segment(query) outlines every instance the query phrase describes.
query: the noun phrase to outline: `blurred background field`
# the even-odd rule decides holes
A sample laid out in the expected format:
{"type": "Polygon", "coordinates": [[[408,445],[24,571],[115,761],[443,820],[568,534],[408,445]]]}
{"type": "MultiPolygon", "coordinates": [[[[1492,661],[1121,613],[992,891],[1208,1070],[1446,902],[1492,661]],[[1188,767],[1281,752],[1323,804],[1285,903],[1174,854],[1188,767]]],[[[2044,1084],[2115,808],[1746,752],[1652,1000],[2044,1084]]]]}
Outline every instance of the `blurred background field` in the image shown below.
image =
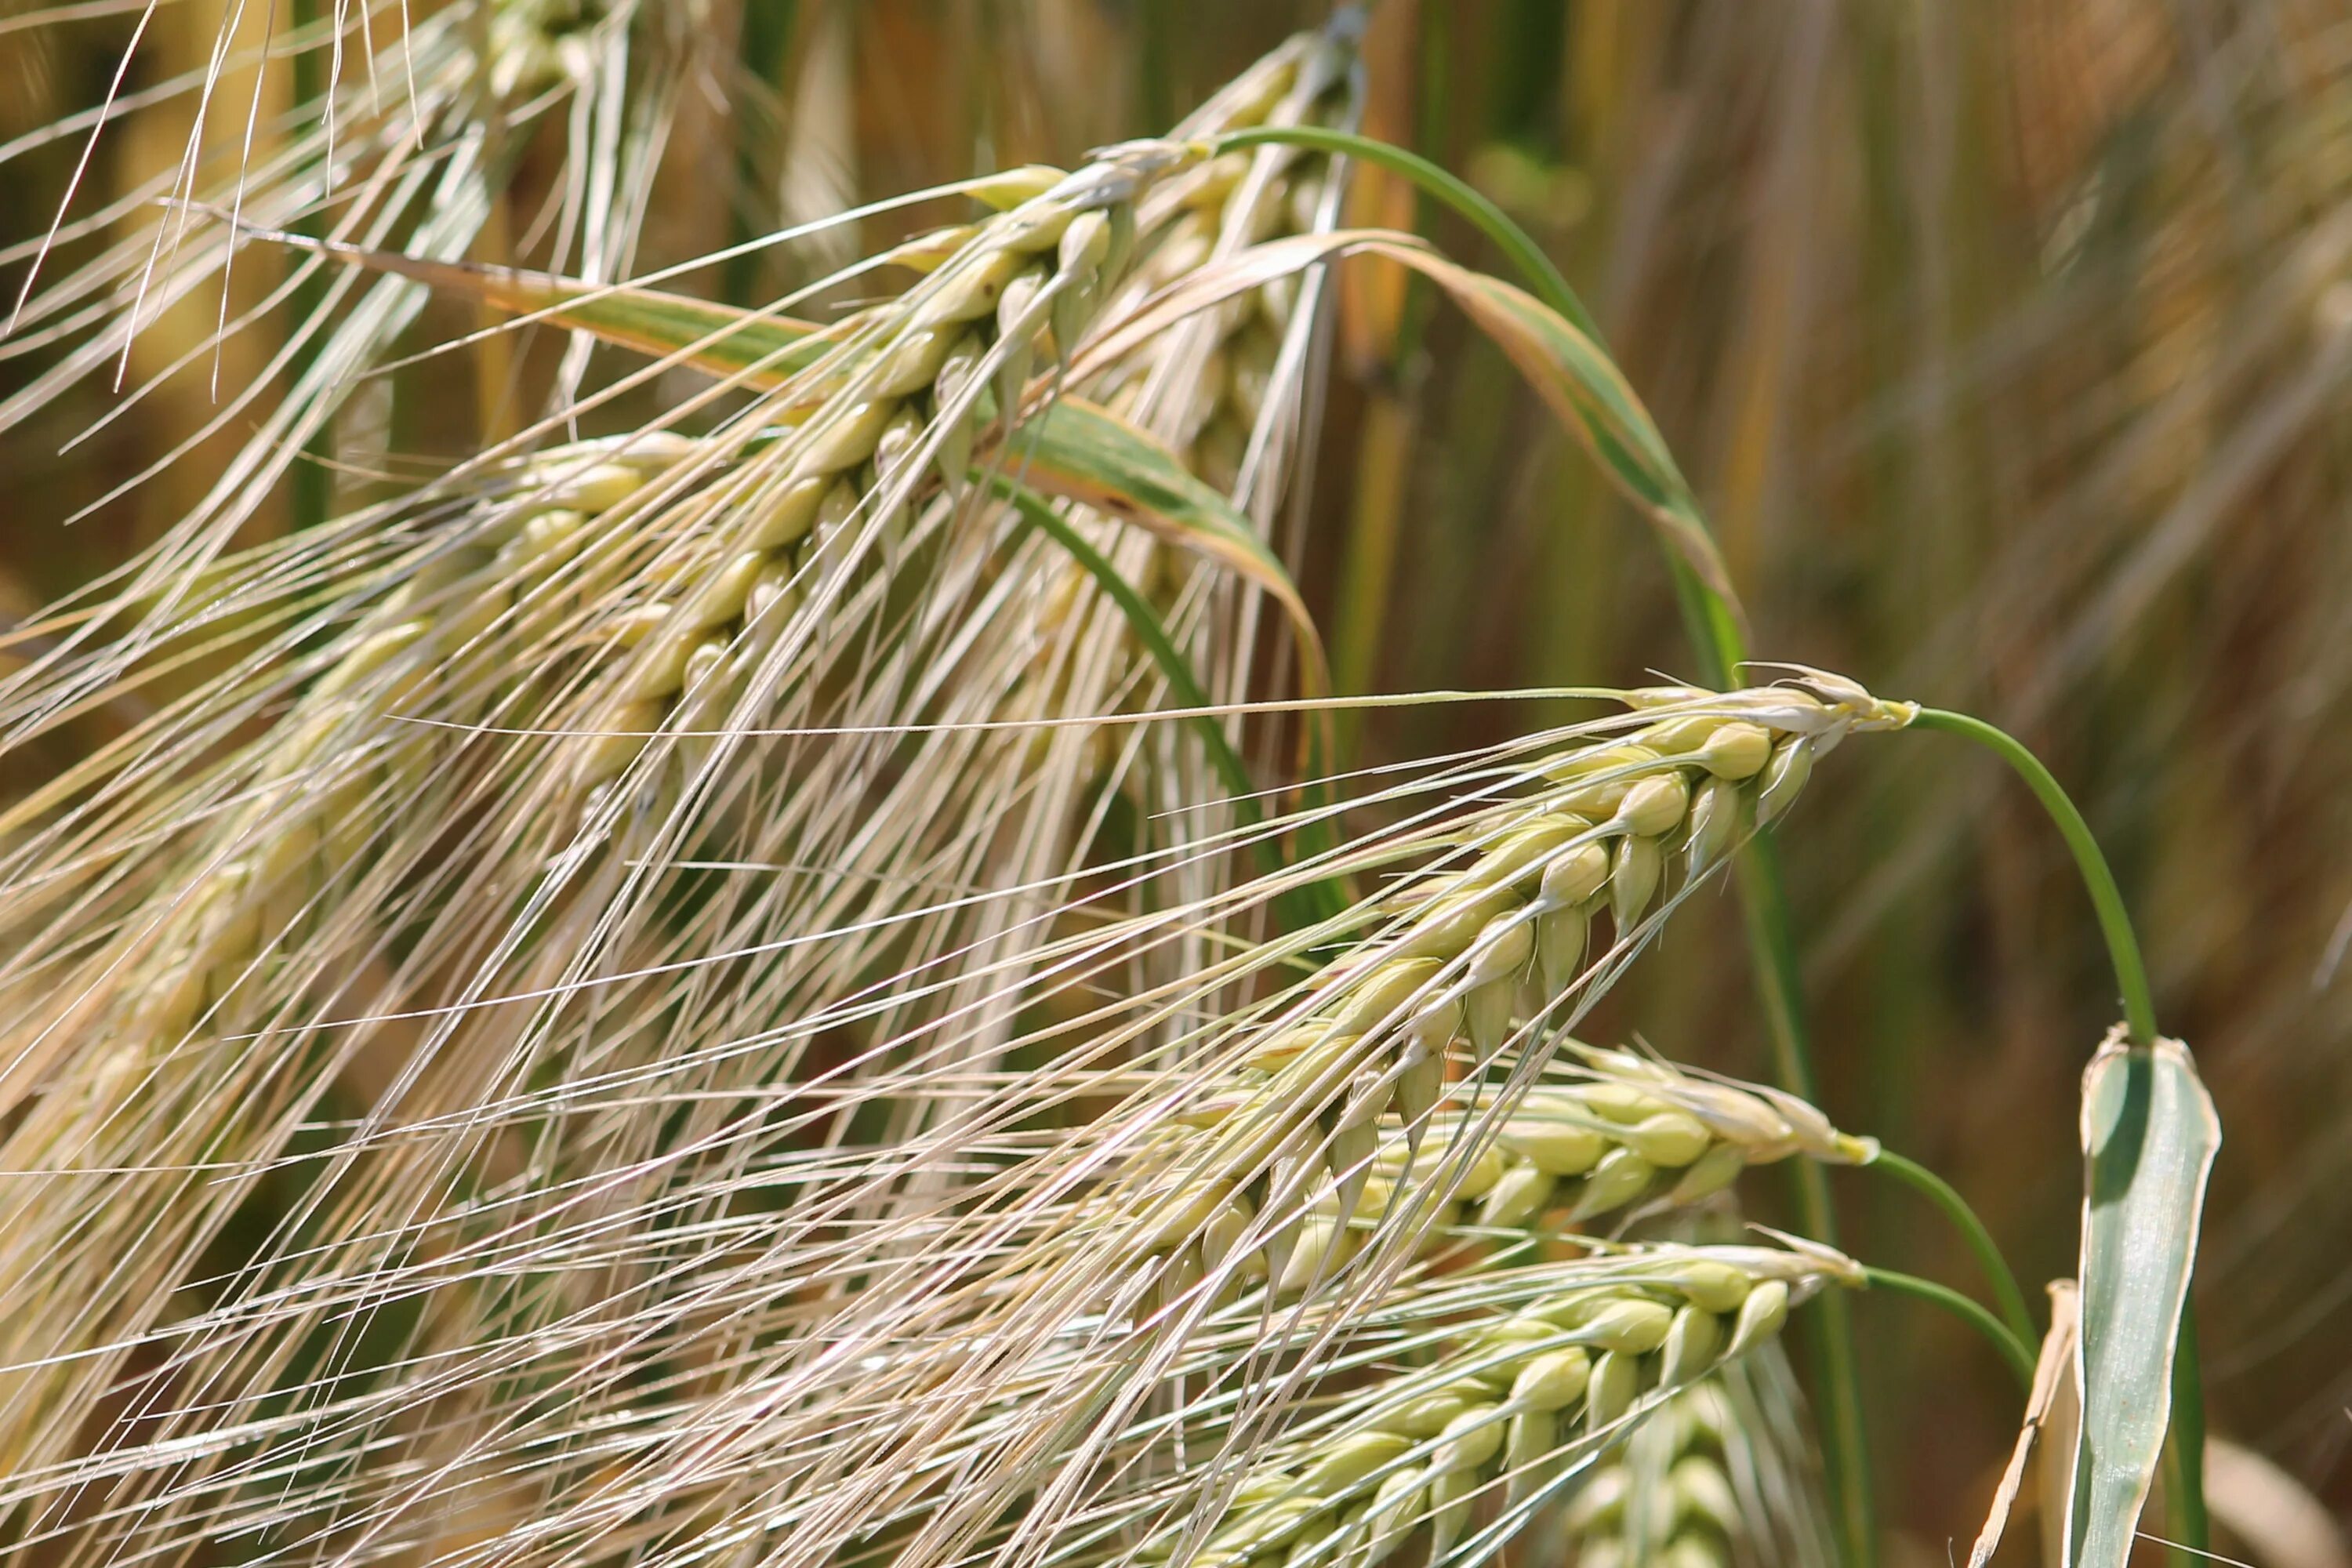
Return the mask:
{"type": "MultiPolygon", "coordinates": [[[[2149,947],[2166,1026],[2193,1045],[2228,1127],[2200,1279],[2214,1429],[2270,1455],[2342,1510],[2352,1480],[2352,6],[2313,0],[1382,0],[1369,22],[1367,128],[1465,174],[1541,238],[1587,300],[1717,523],[1760,650],[2002,722],[2051,760],[2108,845],[2149,947]]],[[[2075,1073],[2116,1010],[2077,880],[2038,810],[1984,759],[1925,734],[1828,767],[1784,837],[1831,1111],[1950,1175],[2036,1280],[2072,1268],[2075,1073]],[[1807,843],[1807,820],[1836,819],[1833,847],[1807,843]]],[[[634,269],[643,271],[871,197],[1159,129],[1326,5],[1279,0],[677,0],[646,33],[678,95],[634,269]]],[[[1346,271],[1300,566],[1348,691],[1633,682],[1689,668],[1658,553],[1496,353],[1395,272],[1346,271]]],[[[249,413],[205,436],[222,386],[271,377],[282,259],[255,247],[232,274],[230,308],[268,307],[218,354],[194,353],[224,308],[216,289],[163,310],[135,345],[122,398],[110,369],[49,393],[40,337],[0,342],[0,397],[27,398],[1,444],[0,610],[17,615],[92,579],[190,508],[252,428],[249,413]],[[111,494],[151,455],[201,438],[149,482],[111,494]]],[[[126,95],[204,66],[224,18],[259,43],[269,6],[0,4],[0,282],[12,300],[85,146],[41,128],[100,101],[135,32],[126,95]]],[[[1892,1301],[1865,1300],[1860,1324],[1882,1454],[1880,1506],[1925,1563],[1972,1532],[2015,1420],[2008,1387],[1957,1328],[1892,1301]]],[[[563,347],[551,337],[505,363],[474,352],[419,360],[355,397],[252,531],[265,533],[440,466],[500,424],[563,347]]],[[[1612,997],[1600,1028],[1729,1071],[1764,1070],[1734,905],[1727,896],[1677,922],[1655,958],[1612,997]]],[[[1851,1242],[1888,1265],[1967,1282],[1969,1261],[1900,1188],[1850,1176],[1839,1189],[1851,1242]]],[[[71,210],[87,216],[180,159],[189,118],[178,106],[127,116],[96,144],[71,210]]],[[[1378,712],[1349,734],[1360,762],[1432,754],[1524,727],[1529,709],[1487,704],[1378,712]]],[[[695,290],[759,300],[850,254],[847,236],[688,274],[695,290]]],[[[1474,236],[1381,178],[1359,176],[1355,210],[1492,266],[1474,236]]],[[[533,259],[529,215],[557,169],[535,145],[479,258],[533,259]]],[[[475,324],[466,309],[436,303],[409,331],[418,350],[475,324]]],[[[282,107],[299,89],[281,59],[257,100],[282,107]]],[[[235,124],[257,92],[250,72],[221,89],[235,124]]],[[[61,739],[0,789],[71,760],[61,739]]],[[[134,205],[110,237],[155,220],[134,205]]]]}

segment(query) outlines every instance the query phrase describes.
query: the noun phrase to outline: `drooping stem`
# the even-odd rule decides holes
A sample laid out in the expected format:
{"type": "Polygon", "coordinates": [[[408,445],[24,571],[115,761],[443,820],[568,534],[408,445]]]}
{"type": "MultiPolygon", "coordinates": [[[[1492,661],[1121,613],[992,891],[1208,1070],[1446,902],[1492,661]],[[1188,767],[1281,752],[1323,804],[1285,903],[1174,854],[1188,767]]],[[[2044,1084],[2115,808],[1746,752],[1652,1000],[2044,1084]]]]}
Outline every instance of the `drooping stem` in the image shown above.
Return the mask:
{"type": "Polygon", "coordinates": [[[1862,1269],[1871,1285],[1933,1304],[1969,1324],[1997,1349],[2019,1382],[2021,1391],[2030,1395],[2034,1380],[2035,1358],[2026,1341],[2014,1334],[1980,1303],[1940,1283],[1864,1264],[1862,1269]]]}
{"type": "Polygon", "coordinates": [[[1534,293],[1596,343],[1601,337],[1590,314],[1542,248],[1493,201],[1457,176],[1413,153],[1362,134],[1313,126],[1265,126],[1226,132],[1213,139],[1218,152],[1272,144],[1291,145],[1348,157],[1400,174],[1466,219],[1494,244],[1527,279],[1534,293]]]}
{"type": "MultiPolygon", "coordinates": [[[[2142,952],[2113,872],[2082,814],[2052,773],[2032,751],[2000,728],[1969,715],[1936,709],[1922,709],[1913,726],[1955,733],[1982,745],[2006,761],[2036,795],[2065,840],[2095,908],[2121,996],[2126,1033],[2133,1046],[2147,1047],[2158,1037],[2154,1002],[2142,952]]],[[[2204,1556],[2210,1531],[2203,1500],[2202,1457],[2204,1426],[2200,1363],[2192,1300],[2184,1304],[2176,1347],[2172,1381],[2168,1468],[2176,1516],[2170,1525],[2179,1540],[2176,1559],[2185,1563],[2204,1556]]]]}
{"type": "Polygon", "coordinates": [[[2126,1028],[2133,1045],[2151,1045],[2158,1035],[2153,999],[2141,952],[2112,870],[2084,817],[2047,767],[2028,748],[1997,727],[1969,715],[1936,709],[1922,709],[1913,726],[1959,734],[1986,747],[2005,760],[2036,795],[2063,837],[2092,900],[2121,995],[2126,1028]]]}
{"type": "MultiPolygon", "coordinates": [[[[1227,132],[1213,141],[1219,152],[1270,143],[1298,146],[1356,159],[1406,178],[1465,218],[1518,269],[1532,292],[1597,346],[1605,347],[1597,322],[1539,245],[1488,198],[1456,176],[1415,153],[1360,134],[1314,127],[1285,126],[1227,132]]],[[[1754,984],[1768,1023],[1776,1079],[1783,1089],[1811,1100],[1817,1097],[1799,971],[1775,843],[1769,830],[1755,835],[1738,858],[1737,873],[1754,984]]],[[[1823,1410],[1824,1460],[1845,1568],[1871,1568],[1875,1543],[1858,1366],[1848,1306],[1832,1293],[1808,1315],[1823,1410]]],[[[1666,559],[1703,680],[1724,688],[1748,656],[1738,618],[1671,550],[1666,559]]],[[[1826,1243],[1836,1243],[1835,1215],[1825,1176],[1813,1162],[1790,1162],[1797,1220],[1806,1233],[1826,1243]]]]}
{"type": "Polygon", "coordinates": [[[2024,1296],[2014,1274],[1983,1222],[1958,1190],[1929,1168],[1891,1151],[1881,1151],[1870,1168],[1880,1169],[1911,1185],[1934,1204],[1958,1230],[1974,1254],[1991,1288],[2000,1314],[2011,1333],[2022,1342],[2032,1342],[2037,1337],[2024,1296]]]}

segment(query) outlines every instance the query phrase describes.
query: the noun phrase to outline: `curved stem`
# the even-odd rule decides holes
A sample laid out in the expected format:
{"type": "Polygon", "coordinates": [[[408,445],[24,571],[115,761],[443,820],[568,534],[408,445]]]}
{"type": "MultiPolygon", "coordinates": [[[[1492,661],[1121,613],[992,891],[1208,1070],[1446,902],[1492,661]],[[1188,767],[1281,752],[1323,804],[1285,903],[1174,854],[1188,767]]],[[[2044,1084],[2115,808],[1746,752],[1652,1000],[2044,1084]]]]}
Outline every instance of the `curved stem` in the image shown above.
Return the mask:
{"type": "MultiPolygon", "coordinates": [[[[1132,633],[1154,660],[1182,708],[1191,710],[1189,721],[1212,763],[1231,792],[1229,803],[1244,826],[1258,826],[1265,819],[1246,767],[1211,713],[1213,702],[1156,611],[1115,566],[1040,495],[1003,475],[987,476],[987,482],[1012,505],[1027,524],[1042,530],[1086,571],[1125,617],[1132,633]]],[[[1286,889],[1276,900],[1285,923],[1292,929],[1311,925],[1338,912],[1347,901],[1327,878],[1286,889]]],[[[1286,861],[1276,840],[1254,835],[1258,861],[1268,875],[1283,872],[1286,861]]]]}
{"type": "Polygon", "coordinates": [[[2026,1300],[2017,1279],[1987,1227],[1958,1190],[1929,1168],[1891,1151],[1883,1150],[1868,1168],[1882,1169],[1915,1188],[1935,1205],[1962,1235],[1989,1281],[2002,1321],[2011,1334],[2021,1342],[2032,1342],[2037,1336],[2026,1300]]]}
{"type": "Polygon", "coordinates": [[[1452,173],[1402,148],[1360,134],[1312,126],[1265,126],[1227,132],[1212,139],[1219,152],[1271,144],[1289,145],[1345,156],[1405,177],[1466,219],[1492,242],[1528,279],[1535,294],[1588,338],[1599,343],[1599,329],[1577,295],[1540,247],[1494,202],[1452,173]]]}
{"type": "Polygon", "coordinates": [[[2158,1034],[2152,994],[2140,950],[2113,873],[2082,815],[2045,765],[2028,748],[1997,727],[1969,715],[1933,708],[1921,710],[1912,727],[1943,731],[1969,738],[2002,757],[2031,788],[2060,831],[2074,858],[2096,912],[2121,994],[2127,1032],[2134,1045],[2151,1045],[2158,1034]]]}
{"type": "MultiPolygon", "coordinates": [[[[1277,143],[1349,157],[1402,176],[1469,221],[1522,275],[1533,294],[1597,346],[1606,349],[1597,322],[1543,249],[1495,203],[1451,173],[1407,150],[1359,134],[1315,127],[1257,127],[1216,137],[1213,143],[1220,152],[1277,143]]],[[[1801,985],[1776,846],[1768,831],[1754,836],[1738,858],[1738,883],[1756,986],[1770,1039],[1776,1077],[1781,1087],[1810,1100],[1817,1098],[1811,1050],[1803,1019],[1801,985]]],[[[1867,1568],[1875,1561],[1875,1536],[1859,1373],[1849,1310],[1843,1298],[1832,1294],[1808,1315],[1822,1410],[1822,1440],[1838,1526],[1840,1555],[1847,1568],[1867,1568]]],[[[1723,688],[1748,657],[1738,618],[1673,552],[1666,552],[1667,565],[1704,681],[1723,688]]],[[[1835,1216],[1826,1178],[1812,1161],[1790,1162],[1796,1215],[1804,1232],[1826,1243],[1836,1243],[1835,1216]]]]}
{"type": "Polygon", "coordinates": [[[2030,1397],[2034,1377],[2034,1356],[2026,1344],[1979,1302],[1940,1283],[1864,1264],[1862,1268],[1870,1284],[1934,1304],[1970,1325],[1996,1347],[2018,1380],[2021,1388],[2030,1397]]]}
{"type": "MultiPolygon", "coordinates": [[[[1984,746],[2006,761],[2034,793],[2067,843],[2094,904],[2121,995],[2126,1032],[2133,1045],[2147,1047],[2158,1038],[2155,1007],[2142,952],[2113,872],[2081,813],[2046,766],[2023,744],[1997,727],[1969,715],[1937,709],[1922,709],[1913,726],[1955,733],[1984,746]]],[[[2202,1454],[2204,1421],[2200,1354],[2194,1313],[2185,1303],[2177,1341],[2169,1413],[2172,1427],[2168,1463],[2179,1513],[2174,1529],[2187,1552],[2201,1554],[2209,1542],[2210,1527],[2203,1499],[2202,1454]]]]}
{"type": "Polygon", "coordinates": [[[1233,749],[1223,729],[1203,712],[1213,702],[1151,605],[1121,575],[1117,567],[1035,492],[1003,476],[983,476],[1027,523],[1045,532],[1089,574],[1127,620],[1130,631],[1157,664],[1182,707],[1195,710],[1192,722],[1212,763],[1233,794],[1234,804],[1248,822],[1258,820],[1255,788],[1244,762],[1233,749]]]}

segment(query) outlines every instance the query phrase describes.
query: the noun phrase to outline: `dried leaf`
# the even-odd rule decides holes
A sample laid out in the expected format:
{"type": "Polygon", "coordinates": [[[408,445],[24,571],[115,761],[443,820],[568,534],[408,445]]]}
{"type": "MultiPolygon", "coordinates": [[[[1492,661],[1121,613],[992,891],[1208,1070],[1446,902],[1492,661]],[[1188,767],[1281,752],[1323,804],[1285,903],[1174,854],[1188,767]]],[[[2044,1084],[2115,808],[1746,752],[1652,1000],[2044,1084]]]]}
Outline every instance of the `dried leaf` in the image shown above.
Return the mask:
{"type": "Polygon", "coordinates": [[[1181,548],[1193,552],[1256,584],[1277,601],[1293,626],[1301,651],[1301,684],[1308,697],[1329,691],[1328,663],[1313,619],[1282,564],[1223,494],[1195,478],[1165,443],[1097,405],[1066,395],[1023,422],[1013,438],[1013,467],[1034,489],[1087,505],[1104,515],[1130,521],[1181,548]]]}
{"type": "Polygon", "coordinates": [[[2037,1360],[2031,1395],[2011,1455],[1969,1561],[1969,1568],[1985,1568],[2001,1540],[2032,1448],[2050,1416],[2063,1384],[2070,1383],[2079,1318],[2079,1293],[2073,1280],[2060,1280],[2049,1286],[2052,1307],[2051,1325],[2043,1339],[2037,1360]]]}
{"type": "Polygon", "coordinates": [[[404,277],[439,290],[657,357],[671,357],[713,375],[754,387],[772,387],[806,367],[838,340],[838,331],[772,312],[753,312],[626,283],[601,284],[550,273],[474,263],[439,262],[354,245],[268,230],[247,230],[253,237],[315,252],[365,269],[404,277]]]}

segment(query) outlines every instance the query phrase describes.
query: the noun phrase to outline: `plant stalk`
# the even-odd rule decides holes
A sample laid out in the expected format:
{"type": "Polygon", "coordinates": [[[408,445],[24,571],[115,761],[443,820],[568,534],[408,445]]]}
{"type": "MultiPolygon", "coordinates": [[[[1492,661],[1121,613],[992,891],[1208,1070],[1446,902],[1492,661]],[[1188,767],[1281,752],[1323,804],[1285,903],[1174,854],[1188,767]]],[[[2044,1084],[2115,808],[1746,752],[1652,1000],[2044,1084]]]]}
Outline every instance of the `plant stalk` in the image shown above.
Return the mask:
{"type": "MultiPolygon", "coordinates": [[[[2158,1037],[2154,1002],[2142,952],[2113,872],[2082,814],[2049,769],[2029,748],[1999,728],[1968,714],[1923,708],[1912,726],[1957,734],[1987,748],[2008,763],[2037,797],[2066,842],[2095,910],[2121,996],[2126,1032],[2133,1046],[2146,1048],[2158,1037]]],[[[2184,1303],[2175,1351],[2167,1467],[2174,1517],[2168,1523],[2177,1539],[2174,1560],[2185,1565],[2207,1557],[2210,1527],[2205,1506],[2202,1468],[2205,1429],[2200,1364],[2192,1298],[2184,1303]]]]}
{"type": "Polygon", "coordinates": [[[1941,1283],[1865,1264],[1862,1268],[1870,1284],[1933,1304],[1969,1324],[1997,1349],[2021,1384],[2021,1390],[2030,1396],[2034,1381],[2035,1358],[2027,1342],[2009,1331],[1985,1306],[1941,1283]]]}
{"type": "Polygon", "coordinates": [[[1536,295],[1596,343],[1601,341],[1597,326],[1579,298],[1539,246],[1495,203],[1454,174],[1410,151],[1362,134],[1313,126],[1265,126],[1224,132],[1212,142],[1218,153],[1267,144],[1291,145],[1343,156],[1387,170],[1408,180],[1470,222],[1525,276],[1536,295]]]}
{"type": "Polygon", "coordinates": [[[2095,907],[2116,980],[2131,1044],[2146,1047],[2157,1038],[2157,1026],[2152,993],[2139,946],[2113,872],[2084,817],[2047,767],[2028,748],[1999,728],[1969,715],[1931,708],[1921,710],[1912,726],[1958,734],[1995,752],[2011,766],[2040,801],[2065,840],[2095,907]]]}
{"type": "Polygon", "coordinates": [[[2002,1321],[2012,1334],[2022,1342],[2032,1342],[2038,1338],[2026,1300],[2015,1275],[1985,1225],[1956,1188],[1927,1166],[1884,1149],[1871,1164],[1911,1185],[1934,1204],[1963,1236],[1990,1285],[2002,1321]]]}
{"type": "MultiPolygon", "coordinates": [[[[753,243],[760,238],[751,221],[748,198],[765,185],[770,163],[761,132],[772,132],[776,127],[748,124],[739,106],[734,128],[736,195],[748,203],[736,213],[721,293],[729,302],[746,308],[756,304],[767,253],[753,243]]],[[[774,91],[771,102],[782,103],[786,91],[784,81],[798,17],[798,0],[762,0],[741,8],[737,61],[746,77],[764,83],[774,91]]]]}
{"type": "MultiPolygon", "coordinates": [[[[331,415],[313,432],[290,473],[289,521],[292,531],[305,531],[324,522],[333,510],[335,475],[332,467],[335,421],[331,415]]],[[[334,85],[329,79],[323,47],[313,36],[321,19],[320,0],[293,0],[291,16],[293,34],[303,41],[291,58],[292,93],[297,104],[319,109],[334,85]]],[[[326,325],[319,319],[327,293],[319,259],[297,256],[289,258],[290,266],[308,268],[289,301],[293,332],[309,331],[313,334],[291,358],[287,384],[296,385],[316,360],[326,325]]],[[[320,200],[298,215],[292,226],[296,232],[318,239],[328,233],[326,179],[332,167],[332,148],[313,167],[320,186],[320,200]]]]}
{"type": "Polygon", "coordinates": [[[2177,1563],[2199,1563],[2208,1560],[2210,1521],[2205,1498],[2203,1458],[2207,1443],[2202,1394],[2201,1363],[2192,1289],[2184,1300],[2171,1379],[2171,1415],[2166,1467],[2168,1532],[2180,1543],[2172,1554],[2177,1563]]]}
{"type": "MultiPolygon", "coordinates": [[[[1222,727],[1205,712],[1213,701],[1153,607],[1099,551],[1039,495],[1006,477],[976,475],[1012,504],[1026,523],[1045,532],[1089,574],[1124,616],[1130,630],[1162,673],[1181,706],[1192,710],[1189,724],[1201,741],[1209,760],[1231,793],[1230,803],[1244,826],[1258,827],[1265,819],[1245,763],[1231,745],[1222,727]]],[[[1339,888],[1327,879],[1284,890],[1276,900],[1286,925],[1293,929],[1312,925],[1337,914],[1346,905],[1339,888]]],[[[1277,842],[1257,836],[1254,846],[1263,871],[1269,876],[1282,873],[1287,863],[1277,842]]]]}

